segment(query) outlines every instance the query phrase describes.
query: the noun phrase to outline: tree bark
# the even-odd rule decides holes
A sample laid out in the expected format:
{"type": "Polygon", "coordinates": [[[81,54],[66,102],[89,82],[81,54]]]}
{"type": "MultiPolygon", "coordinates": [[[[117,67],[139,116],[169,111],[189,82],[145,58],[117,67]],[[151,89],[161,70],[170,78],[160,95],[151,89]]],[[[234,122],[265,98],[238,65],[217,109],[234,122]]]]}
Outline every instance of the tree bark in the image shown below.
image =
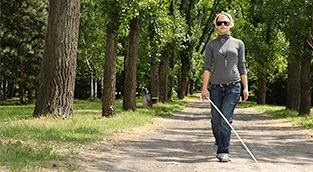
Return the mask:
{"type": "Polygon", "coordinates": [[[125,70],[124,75],[125,73],[124,86],[123,110],[128,110],[130,109],[134,111],[136,110],[136,81],[138,52],[139,48],[140,36],[141,31],[140,30],[140,24],[141,22],[140,17],[137,17],[132,19],[130,24],[129,43],[129,49],[127,58],[125,60],[125,70]]]}
{"type": "MultiPolygon", "coordinates": [[[[266,104],[266,100],[267,86],[267,73],[262,70],[266,70],[264,69],[262,69],[258,71],[258,92],[257,103],[260,104],[266,104]]],[[[267,25],[266,33],[266,37],[265,41],[267,46],[270,47],[271,47],[271,41],[270,43],[271,37],[271,26],[269,25],[267,25]]],[[[258,60],[258,64],[263,65],[267,63],[266,61],[266,57],[272,56],[271,53],[270,49],[268,52],[267,50],[265,57],[258,60]]]]}
{"type": "Polygon", "coordinates": [[[19,90],[20,102],[22,104],[26,104],[26,85],[28,84],[26,84],[28,76],[24,73],[21,73],[21,82],[19,86],[19,90]]]}
{"type": "MultiPolygon", "coordinates": [[[[301,30],[300,27],[302,25],[298,25],[299,20],[296,16],[292,15],[290,19],[288,24],[290,28],[287,34],[288,35],[290,44],[289,45],[290,49],[290,53],[288,59],[288,69],[287,90],[287,96],[286,109],[292,110],[299,111],[300,105],[300,78],[301,64],[300,60],[301,54],[300,55],[301,49],[299,45],[301,45],[301,38],[299,38],[298,30],[299,31],[301,30]]],[[[298,12],[296,8],[293,9],[294,13],[298,12]]]]}
{"type": "Polygon", "coordinates": [[[1,100],[7,100],[8,96],[8,81],[7,77],[4,77],[3,80],[3,99],[1,100]]]}
{"type": "Polygon", "coordinates": [[[266,104],[266,79],[263,79],[260,75],[258,78],[258,90],[257,103],[260,104],[266,104]]]}
{"type": "MultiPolygon", "coordinates": [[[[310,35],[305,39],[310,39],[308,40],[304,40],[308,42],[309,43],[304,45],[303,56],[301,67],[301,75],[300,79],[301,87],[301,101],[300,105],[299,114],[300,116],[309,115],[310,113],[311,103],[312,99],[311,76],[310,65],[311,63],[312,53],[311,49],[313,49],[313,43],[312,45],[313,37],[311,31],[312,30],[308,30],[310,35]]],[[[308,11],[308,15],[313,15],[312,3],[308,3],[308,8],[307,6],[308,11]]],[[[312,29],[313,25],[313,18],[308,22],[306,27],[312,29]]]]}
{"type": "Polygon", "coordinates": [[[109,21],[107,28],[107,30],[106,51],[104,69],[104,86],[103,90],[102,111],[102,116],[116,116],[115,92],[116,82],[116,53],[117,55],[118,34],[116,34],[118,27],[114,21],[109,21]]]}
{"type": "Polygon", "coordinates": [[[35,109],[33,115],[37,117],[43,115],[50,114],[54,116],[65,118],[71,118],[73,115],[73,106],[75,82],[76,68],[77,46],[79,29],[80,13],[80,0],[73,1],[63,0],[50,0],[48,21],[44,52],[41,67],[39,81],[39,90],[35,109]]]}
{"type": "Polygon", "coordinates": [[[159,84],[160,82],[159,88],[160,90],[159,95],[160,101],[164,103],[165,102],[167,101],[166,83],[168,76],[168,65],[170,50],[170,48],[166,48],[165,53],[163,54],[165,54],[160,64],[159,77],[159,84]]]}
{"type": "Polygon", "coordinates": [[[185,95],[187,87],[187,81],[186,74],[183,74],[185,70],[185,63],[183,63],[181,68],[178,73],[178,98],[180,99],[184,99],[185,97],[185,95]]]}
{"type": "Polygon", "coordinates": [[[94,100],[94,77],[92,69],[90,72],[90,96],[91,100],[94,100]]]}
{"type": "Polygon", "coordinates": [[[159,69],[158,64],[157,62],[152,62],[150,65],[150,78],[151,82],[150,80],[151,86],[151,97],[156,97],[157,99],[157,103],[159,100],[159,75],[158,77],[159,73],[159,69]]]}
{"type": "Polygon", "coordinates": [[[98,95],[98,86],[97,77],[94,81],[94,98],[97,98],[98,97],[97,93],[98,95]]]}
{"type": "MultiPolygon", "coordinates": [[[[4,83],[4,80],[2,76],[2,72],[0,72],[0,101],[4,100],[2,98],[2,94],[4,90],[3,88],[5,87],[3,87],[4,83]]],[[[1,57],[0,59],[1,61],[1,57]]]]}
{"type": "Polygon", "coordinates": [[[287,89],[287,98],[286,109],[292,110],[299,111],[300,105],[300,73],[301,69],[300,62],[295,60],[288,60],[290,61],[288,64],[288,70],[287,89]]]}
{"type": "MultiPolygon", "coordinates": [[[[301,98],[300,102],[299,115],[302,116],[310,114],[311,102],[311,71],[310,73],[311,56],[310,51],[304,50],[304,55],[301,66],[301,74],[300,78],[301,88],[301,98]]],[[[307,45],[308,46],[304,46],[309,49],[310,47],[307,45]]]]}
{"type": "Polygon", "coordinates": [[[187,80],[186,85],[186,90],[185,95],[186,97],[189,93],[190,89],[190,85],[189,80],[187,80]]]}
{"type": "Polygon", "coordinates": [[[30,88],[28,88],[28,104],[32,104],[33,102],[33,98],[32,89],[30,88]]]}
{"type": "Polygon", "coordinates": [[[189,82],[190,82],[189,85],[190,83],[189,90],[189,94],[192,95],[194,94],[194,80],[190,79],[189,82]]]}
{"type": "Polygon", "coordinates": [[[176,64],[175,55],[175,46],[173,43],[170,48],[170,53],[169,64],[169,68],[171,72],[169,73],[168,77],[169,83],[168,81],[169,85],[168,93],[167,95],[168,99],[172,100],[173,99],[172,94],[173,96],[174,79],[174,75],[173,72],[175,69],[175,62],[176,64]]]}

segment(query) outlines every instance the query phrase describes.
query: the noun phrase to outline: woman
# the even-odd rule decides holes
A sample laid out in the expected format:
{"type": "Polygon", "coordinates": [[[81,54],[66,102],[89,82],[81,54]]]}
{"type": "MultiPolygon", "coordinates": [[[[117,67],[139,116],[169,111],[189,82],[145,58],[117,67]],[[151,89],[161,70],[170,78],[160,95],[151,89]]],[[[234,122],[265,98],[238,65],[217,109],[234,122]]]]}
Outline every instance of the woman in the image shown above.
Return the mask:
{"type": "MultiPolygon", "coordinates": [[[[205,59],[203,79],[202,96],[211,99],[221,111],[231,124],[232,123],[233,113],[239,99],[241,90],[240,80],[244,86],[243,93],[244,98],[243,101],[247,100],[249,95],[248,90],[247,73],[245,65],[245,50],[244,43],[240,40],[233,38],[230,34],[230,29],[235,25],[230,14],[223,12],[218,14],[214,22],[215,26],[218,31],[218,37],[207,44],[205,50],[205,59]],[[210,93],[207,88],[211,75],[211,80],[210,93]],[[211,73],[212,66],[212,62],[214,62],[213,70],[211,73]]],[[[218,146],[217,151],[217,158],[222,162],[229,162],[229,149],[231,133],[231,129],[215,109],[211,105],[211,112],[212,118],[211,120],[213,133],[216,141],[215,144],[218,146]]]]}

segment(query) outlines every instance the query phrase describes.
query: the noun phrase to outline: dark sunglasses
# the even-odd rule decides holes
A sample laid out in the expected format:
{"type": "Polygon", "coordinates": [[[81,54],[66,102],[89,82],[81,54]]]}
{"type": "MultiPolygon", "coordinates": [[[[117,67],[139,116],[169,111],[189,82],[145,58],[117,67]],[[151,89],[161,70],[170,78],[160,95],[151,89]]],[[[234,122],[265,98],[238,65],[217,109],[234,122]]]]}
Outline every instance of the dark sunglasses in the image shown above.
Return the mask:
{"type": "Polygon", "coordinates": [[[216,24],[217,26],[221,26],[223,23],[225,26],[229,26],[230,24],[230,22],[228,21],[217,21],[216,24]]]}

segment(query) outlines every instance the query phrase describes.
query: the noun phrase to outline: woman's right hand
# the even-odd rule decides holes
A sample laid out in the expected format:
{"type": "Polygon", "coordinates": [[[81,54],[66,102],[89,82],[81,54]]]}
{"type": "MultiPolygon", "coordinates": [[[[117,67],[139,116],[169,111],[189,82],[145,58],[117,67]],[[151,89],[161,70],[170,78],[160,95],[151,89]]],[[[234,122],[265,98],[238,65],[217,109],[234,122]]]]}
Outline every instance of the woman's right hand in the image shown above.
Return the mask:
{"type": "Polygon", "coordinates": [[[201,96],[207,99],[208,97],[209,99],[209,91],[206,89],[202,89],[201,96]]]}

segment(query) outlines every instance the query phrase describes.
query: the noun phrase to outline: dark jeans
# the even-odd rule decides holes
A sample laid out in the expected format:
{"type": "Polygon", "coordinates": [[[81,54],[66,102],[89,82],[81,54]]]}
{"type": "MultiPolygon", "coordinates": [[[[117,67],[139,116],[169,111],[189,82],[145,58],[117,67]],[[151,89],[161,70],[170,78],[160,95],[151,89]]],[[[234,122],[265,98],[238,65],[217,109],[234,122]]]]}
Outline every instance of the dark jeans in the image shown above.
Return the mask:
{"type": "MultiPolygon", "coordinates": [[[[222,86],[211,85],[210,92],[210,98],[214,103],[220,110],[229,122],[230,124],[232,123],[233,113],[236,106],[239,100],[241,89],[241,85],[239,82],[235,84],[230,86],[220,87],[222,86]]],[[[229,149],[231,134],[231,129],[220,115],[211,104],[211,112],[212,118],[211,120],[213,133],[218,145],[217,154],[217,156],[221,156],[227,154],[229,154],[229,149]]]]}

